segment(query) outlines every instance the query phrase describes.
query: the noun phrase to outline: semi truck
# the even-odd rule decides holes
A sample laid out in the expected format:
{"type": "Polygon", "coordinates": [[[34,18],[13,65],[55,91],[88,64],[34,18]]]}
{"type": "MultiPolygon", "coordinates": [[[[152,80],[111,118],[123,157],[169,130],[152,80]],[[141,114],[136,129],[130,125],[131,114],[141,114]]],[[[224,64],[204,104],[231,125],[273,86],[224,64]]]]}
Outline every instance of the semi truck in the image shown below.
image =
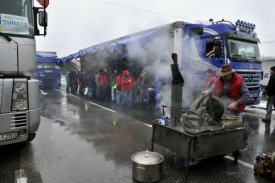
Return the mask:
{"type": "Polygon", "coordinates": [[[61,71],[60,67],[56,64],[58,59],[57,56],[56,52],[37,52],[36,55],[36,69],[35,78],[39,80],[39,87],[42,88],[60,88],[61,86],[61,71]]]}
{"type": "Polygon", "coordinates": [[[200,24],[183,23],[179,22],[174,25],[176,29],[174,32],[175,37],[179,38],[176,40],[183,40],[179,43],[175,42],[175,50],[179,54],[181,59],[180,66],[184,72],[192,71],[192,73],[188,75],[187,80],[192,78],[192,81],[197,81],[191,83],[192,88],[201,88],[202,84],[198,81],[203,81],[202,77],[205,77],[205,71],[208,69],[216,70],[226,63],[230,63],[232,68],[236,71],[236,73],[242,76],[250,92],[250,97],[246,105],[256,105],[260,103],[261,97],[262,95],[260,82],[263,77],[262,70],[262,63],[260,59],[260,53],[258,45],[260,41],[255,31],[255,24],[249,23],[238,19],[235,24],[228,21],[222,20],[220,21],[211,23],[206,25],[200,24]]]}
{"type": "Polygon", "coordinates": [[[0,0],[0,51],[1,55],[0,60],[0,146],[9,144],[29,142],[34,139],[40,124],[40,104],[39,81],[33,78],[36,67],[36,50],[35,35],[46,35],[47,19],[47,15],[45,7],[34,7],[34,3],[33,0],[0,0]]]}

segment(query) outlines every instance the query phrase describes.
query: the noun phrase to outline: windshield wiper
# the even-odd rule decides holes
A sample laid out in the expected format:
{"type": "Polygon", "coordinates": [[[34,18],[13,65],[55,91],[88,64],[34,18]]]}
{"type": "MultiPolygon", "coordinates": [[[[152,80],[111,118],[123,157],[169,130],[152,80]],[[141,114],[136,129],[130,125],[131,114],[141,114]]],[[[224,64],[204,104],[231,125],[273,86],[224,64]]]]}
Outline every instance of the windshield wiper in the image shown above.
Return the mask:
{"type": "Polygon", "coordinates": [[[232,55],[232,57],[237,56],[238,57],[242,57],[242,55],[232,55]]]}
{"type": "Polygon", "coordinates": [[[7,41],[10,42],[12,39],[10,37],[6,35],[1,32],[0,31],[0,35],[4,37],[4,39],[5,37],[7,41]]]}
{"type": "Polygon", "coordinates": [[[257,63],[261,63],[263,62],[259,59],[255,59],[258,57],[250,57],[256,60],[254,61],[257,63]]]}
{"type": "Polygon", "coordinates": [[[244,62],[248,62],[250,61],[246,58],[242,56],[244,55],[232,55],[232,59],[234,56],[237,60],[238,58],[238,61],[244,62]]]}

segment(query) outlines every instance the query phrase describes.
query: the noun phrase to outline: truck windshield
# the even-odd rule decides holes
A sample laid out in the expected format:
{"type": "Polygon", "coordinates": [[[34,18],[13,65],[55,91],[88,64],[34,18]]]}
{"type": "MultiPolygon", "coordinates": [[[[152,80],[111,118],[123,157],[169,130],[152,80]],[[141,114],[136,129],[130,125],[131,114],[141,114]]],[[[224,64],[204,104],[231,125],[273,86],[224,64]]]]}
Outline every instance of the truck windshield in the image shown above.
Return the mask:
{"type": "Polygon", "coordinates": [[[23,37],[31,37],[31,39],[34,35],[33,19],[32,6],[32,1],[30,0],[0,0],[0,32],[10,36],[23,37]]]}
{"type": "Polygon", "coordinates": [[[55,64],[57,63],[50,63],[44,62],[42,63],[37,63],[37,69],[59,69],[60,71],[60,67],[55,64]]]}
{"type": "Polygon", "coordinates": [[[247,42],[239,40],[233,40],[229,39],[228,42],[229,53],[229,57],[233,59],[249,59],[258,60],[260,59],[260,55],[258,45],[257,43],[247,42]]]}

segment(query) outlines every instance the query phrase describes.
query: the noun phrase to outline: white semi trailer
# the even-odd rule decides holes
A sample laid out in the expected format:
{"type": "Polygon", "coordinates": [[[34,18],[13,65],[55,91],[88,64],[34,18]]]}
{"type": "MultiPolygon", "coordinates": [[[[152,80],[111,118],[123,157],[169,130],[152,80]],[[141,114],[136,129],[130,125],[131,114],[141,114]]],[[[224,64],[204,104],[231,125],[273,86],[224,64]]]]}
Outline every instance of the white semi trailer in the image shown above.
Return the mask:
{"type": "Polygon", "coordinates": [[[35,138],[35,134],[38,129],[40,122],[39,82],[33,78],[36,67],[36,50],[35,35],[40,35],[46,35],[47,15],[45,8],[35,8],[33,0],[1,0],[0,3],[0,146],[10,144],[24,142],[29,142],[35,138]],[[41,34],[38,28],[38,24],[42,27],[44,27],[43,33],[41,34]]]}

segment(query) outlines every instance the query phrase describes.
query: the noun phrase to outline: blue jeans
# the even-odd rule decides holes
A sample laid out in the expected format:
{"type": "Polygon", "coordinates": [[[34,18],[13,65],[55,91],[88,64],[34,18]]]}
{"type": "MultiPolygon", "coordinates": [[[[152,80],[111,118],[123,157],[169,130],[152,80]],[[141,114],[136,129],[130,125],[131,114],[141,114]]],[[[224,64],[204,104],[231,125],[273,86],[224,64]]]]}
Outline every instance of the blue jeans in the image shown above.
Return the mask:
{"type": "Polygon", "coordinates": [[[112,101],[115,101],[116,99],[116,90],[113,85],[112,87],[111,85],[111,95],[112,101]]]}
{"type": "Polygon", "coordinates": [[[92,87],[88,87],[88,98],[91,99],[92,99],[93,93],[93,88],[92,87]]]}
{"type": "Polygon", "coordinates": [[[128,104],[127,101],[127,92],[125,91],[121,91],[120,95],[121,99],[121,104],[122,106],[126,106],[128,104]]]}
{"type": "Polygon", "coordinates": [[[133,104],[133,99],[132,101],[133,97],[132,98],[133,91],[132,90],[128,93],[127,94],[127,99],[126,106],[128,103],[128,106],[132,106],[133,104]]]}
{"type": "Polygon", "coordinates": [[[70,90],[70,84],[68,82],[66,85],[66,92],[69,92],[70,90]]]}
{"type": "Polygon", "coordinates": [[[275,99],[275,95],[271,95],[267,101],[266,112],[267,110],[266,119],[271,119],[272,112],[273,106],[275,99]]]}
{"type": "Polygon", "coordinates": [[[99,101],[100,97],[101,87],[100,86],[96,86],[96,99],[98,99],[99,101]]]}
{"type": "Polygon", "coordinates": [[[121,105],[121,91],[117,91],[116,94],[116,103],[117,105],[121,105]]]}

